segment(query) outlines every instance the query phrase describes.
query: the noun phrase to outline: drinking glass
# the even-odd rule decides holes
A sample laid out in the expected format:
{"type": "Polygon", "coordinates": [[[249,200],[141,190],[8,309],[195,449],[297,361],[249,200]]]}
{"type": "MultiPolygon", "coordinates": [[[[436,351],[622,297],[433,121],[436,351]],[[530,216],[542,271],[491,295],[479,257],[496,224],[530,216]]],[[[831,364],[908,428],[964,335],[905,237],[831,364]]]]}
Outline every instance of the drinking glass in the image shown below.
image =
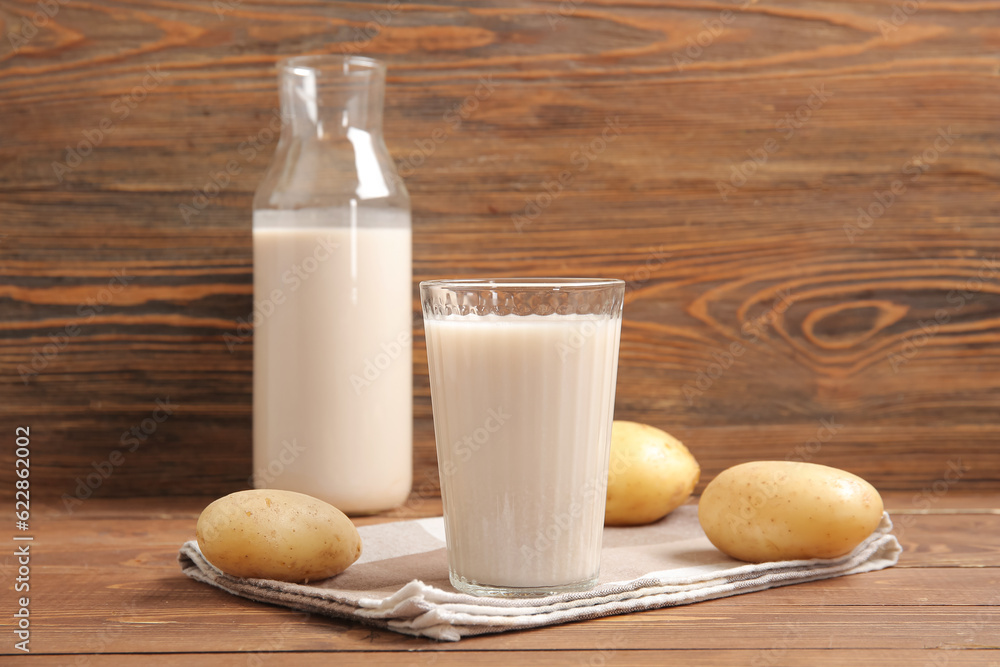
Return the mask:
{"type": "Polygon", "coordinates": [[[444,511],[450,580],[455,589],[477,595],[530,596],[589,589],[598,581],[625,282],[612,279],[526,278],[495,280],[433,280],[420,283],[438,461],[444,511]]]}

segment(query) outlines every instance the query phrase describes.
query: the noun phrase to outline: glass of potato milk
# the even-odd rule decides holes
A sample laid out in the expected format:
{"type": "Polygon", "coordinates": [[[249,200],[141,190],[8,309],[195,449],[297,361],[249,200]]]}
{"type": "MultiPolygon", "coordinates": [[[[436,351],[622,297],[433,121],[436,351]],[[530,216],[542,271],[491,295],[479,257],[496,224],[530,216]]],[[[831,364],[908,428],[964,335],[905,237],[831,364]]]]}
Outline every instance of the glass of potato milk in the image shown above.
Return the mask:
{"type": "Polygon", "coordinates": [[[432,280],[420,284],[436,442],[444,512],[450,581],[457,590],[478,595],[534,596],[590,589],[598,580],[625,282],[611,279],[517,278],[498,280],[432,280]]]}

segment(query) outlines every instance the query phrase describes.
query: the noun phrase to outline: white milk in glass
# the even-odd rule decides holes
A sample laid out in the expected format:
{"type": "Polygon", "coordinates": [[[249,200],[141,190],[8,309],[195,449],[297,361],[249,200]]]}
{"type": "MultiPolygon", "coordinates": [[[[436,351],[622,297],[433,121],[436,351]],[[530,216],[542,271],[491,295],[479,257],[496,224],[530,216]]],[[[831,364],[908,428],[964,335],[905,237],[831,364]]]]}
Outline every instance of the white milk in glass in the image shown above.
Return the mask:
{"type": "Polygon", "coordinates": [[[406,500],[411,486],[412,436],[412,355],[411,236],[408,211],[362,210],[351,219],[343,209],[306,209],[294,211],[257,210],[254,214],[254,480],[257,487],[290,489],[322,499],[348,513],[368,513],[399,505],[406,500]]]}
{"type": "Polygon", "coordinates": [[[435,429],[451,571],[472,584],[525,588],[566,585],[590,580],[598,575],[621,322],[620,317],[577,315],[485,315],[425,319],[435,429]]]}

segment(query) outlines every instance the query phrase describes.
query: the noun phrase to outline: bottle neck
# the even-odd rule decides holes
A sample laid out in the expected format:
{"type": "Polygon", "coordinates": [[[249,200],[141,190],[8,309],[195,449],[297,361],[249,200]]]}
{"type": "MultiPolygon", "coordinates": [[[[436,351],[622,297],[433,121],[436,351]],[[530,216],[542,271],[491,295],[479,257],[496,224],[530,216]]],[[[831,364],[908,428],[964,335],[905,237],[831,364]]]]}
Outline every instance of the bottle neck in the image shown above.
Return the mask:
{"type": "Polygon", "coordinates": [[[287,121],[286,132],[296,139],[328,140],[341,138],[362,132],[372,135],[381,135],[385,77],[384,65],[366,58],[331,56],[305,56],[286,60],[280,65],[281,100],[282,116],[287,121]]]}

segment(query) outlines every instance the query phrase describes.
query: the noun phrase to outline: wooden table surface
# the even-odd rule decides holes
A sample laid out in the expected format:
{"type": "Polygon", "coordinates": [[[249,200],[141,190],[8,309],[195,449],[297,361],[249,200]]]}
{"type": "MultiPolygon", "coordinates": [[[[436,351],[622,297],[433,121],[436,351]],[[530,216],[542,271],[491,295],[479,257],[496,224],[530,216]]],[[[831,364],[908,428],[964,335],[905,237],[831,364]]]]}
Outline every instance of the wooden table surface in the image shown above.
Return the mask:
{"type": "MultiPolygon", "coordinates": [[[[881,571],[786,587],[679,607],[442,643],[247,601],[182,576],[176,558],[178,547],[194,535],[195,519],[210,498],[92,499],[69,515],[58,505],[34,511],[30,584],[31,664],[58,665],[184,665],[340,664],[363,661],[367,664],[458,665],[556,664],[598,666],[619,664],[740,665],[942,665],[965,664],[1000,665],[1000,495],[941,490],[885,494],[904,552],[897,567],[881,571]]],[[[360,524],[439,514],[440,500],[415,498],[405,507],[385,515],[356,520],[360,524]]],[[[14,653],[11,626],[12,591],[7,592],[3,609],[3,653],[14,653]]],[[[10,584],[17,566],[9,554],[3,559],[2,576],[10,584]]]]}

